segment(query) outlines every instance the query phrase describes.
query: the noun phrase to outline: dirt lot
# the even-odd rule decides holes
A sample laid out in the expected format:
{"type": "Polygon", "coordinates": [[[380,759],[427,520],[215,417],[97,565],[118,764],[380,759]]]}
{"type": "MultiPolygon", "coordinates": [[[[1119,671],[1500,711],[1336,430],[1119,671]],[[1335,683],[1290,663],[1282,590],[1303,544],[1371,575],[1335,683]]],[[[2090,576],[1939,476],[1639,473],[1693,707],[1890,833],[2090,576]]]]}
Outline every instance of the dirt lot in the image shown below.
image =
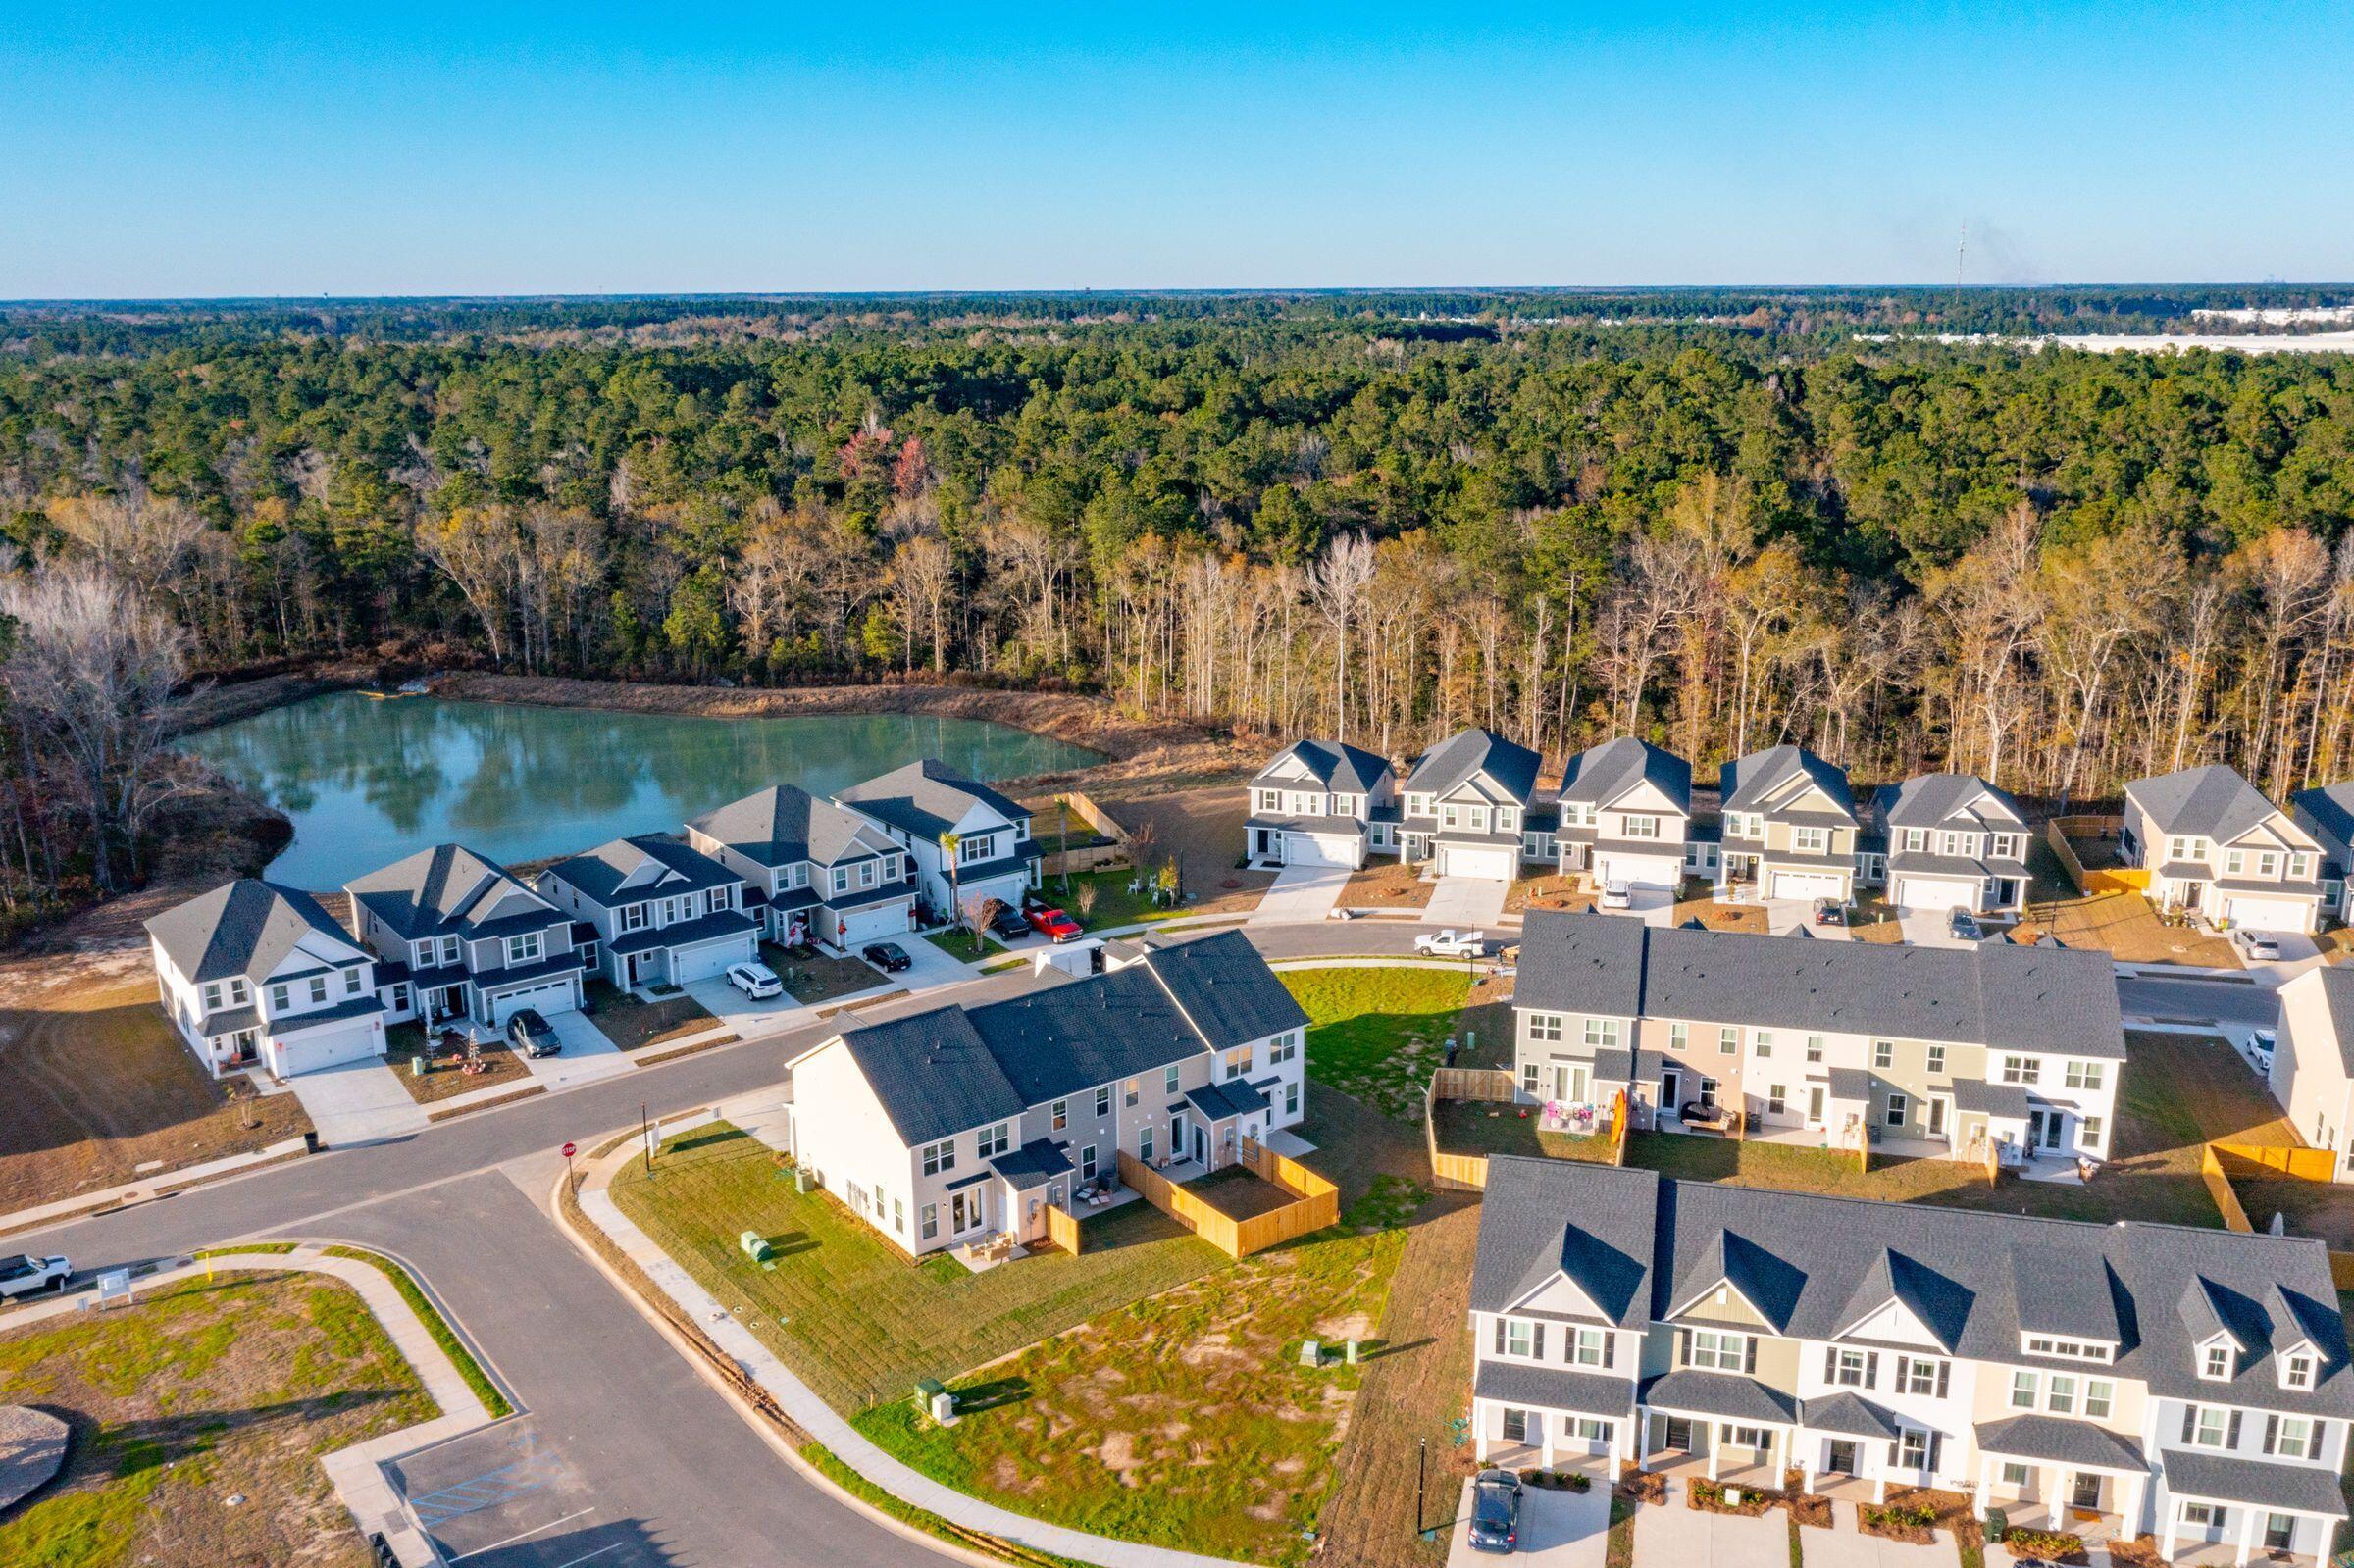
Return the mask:
{"type": "Polygon", "coordinates": [[[1430,900],[1434,885],[1422,880],[1423,867],[1393,860],[1374,860],[1352,874],[1337,900],[1340,906],[1352,908],[1425,908],[1430,900]]]}
{"type": "Polygon", "coordinates": [[[417,1103],[430,1105],[459,1094],[496,1086],[519,1087],[531,1080],[531,1075],[521,1060],[503,1043],[486,1044],[479,1053],[476,1073],[462,1071],[463,1053],[436,1053],[432,1070],[420,1078],[414,1074],[413,1062],[426,1043],[424,1028],[414,1023],[388,1027],[386,1065],[392,1068],[417,1103]]]}
{"type": "Polygon", "coordinates": [[[2137,893],[2113,893],[2086,897],[2068,897],[2032,905],[2013,933],[2016,941],[2031,942],[2049,933],[2067,946],[2104,949],[2118,961],[2227,968],[2243,967],[2227,939],[2162,924],[2152,906],[2137,893]]]}
{"type": "Polygon", "coordinates": [[[1094,795],[1133,835],[1139,860],[1154,864],[1175,855],[1187,899],[1185,913],[1249,912],[1274,879],[1272,872],[1237,870],[1242,851],[1247,796],[1238,785],[1187,788],[1164,793],[1134,795],[1094,795]]]}
{"type": "Polygon", "coordinates": [[[588,1009],[595,1028],[622,1050],[629,1051],[673,1041],[711,1029],[718,1020],[691,996],[682,993],[647,1001],[620,991],[604,981],[594,981],[588,986],[588,1009]]]}
{"type": "Polygon", "coordinates": [[[242,1077],[217,1084],[204,1072],[161,1012],[151,977],[77,986],[69,973],[52,988],[18,987],[17,1004],[0,1010],[0,1212],[128,1182],[151,1160],[176,1167],[260,1148],[310,1130],[310,1123],[291,1093],[261,1097],[242,1077]]]}

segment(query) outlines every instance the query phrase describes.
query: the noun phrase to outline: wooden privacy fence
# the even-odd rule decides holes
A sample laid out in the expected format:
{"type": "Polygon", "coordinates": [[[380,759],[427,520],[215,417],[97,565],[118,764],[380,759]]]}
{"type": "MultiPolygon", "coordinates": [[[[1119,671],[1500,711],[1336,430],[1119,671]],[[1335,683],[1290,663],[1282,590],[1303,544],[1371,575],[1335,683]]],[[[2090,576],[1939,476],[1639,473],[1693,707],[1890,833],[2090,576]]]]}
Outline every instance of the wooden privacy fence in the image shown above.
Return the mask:
{"type": "Polygon", "coordinates": [[[2116,892],[2142,892],[2149,886],[2150,879],[2147,869],[2117,867],[2085,868],[2069,840],[2073,837],[2105,837],[2122,832],[2122,816],[2076,816],[2050,819],[2045,826],[2046,841],[2076,887],[2087,896],[2116,892]]]}
{"type": "Polygon", "coordinates": [[[2215,1143],[2202,1144],[2201,1176],[2227,1228],[2238,1233],[2252,1233],[2254,1229],[2244,1211],[2218,1156],[2215,1143]]]}
{"type": "Polygon", "coordinates": [[[1073,1256],[1081,1253],[1081,1227],[1078,1219],[1058,1205],[1049,1204],[1045,1211],[1049,1240],[1055,1247],[1073,1256]]]}
{"type": "Polygon", "coordinates": [[[2239,1160],[2266,1170],[2277,1171],[2301,1180],[2328,1183],[2333,1178],[2335,1155],[2329,1150],[2296,1146],[2255,1145],[2219,1141],[2208,1145],[2219,1156],[2239,1160]]]}
{"type": "Polygon", "coordinates": [[[1203,1197],[1171,1182],[1122,1150],[1117,1159],[1120,1180],[1181,1225],[1236,1260],[1338,1222],[1338,1189],[1331,1182],[1262,1145],[1250,1144],[1241,1158],[1255,1174],[1293,1195],[1295,1202],[1243,1220],[1226,1214],[1203,1197]]]}
{"type": "MultiPolygon", "coordinates": [[[[1046,857],[1045,873],[1081,873],[1130,865],[1131,841],[1128,830],[1089,796],[1076,790],[1063,792],[1056,798],[1067,807],[1069,817],[1110,841],[1106,843],[1060,844],[1046,857]]],[[[1063,822],[1062,812],[1050,806],[1036,815],[1055,823],[1058,832],[1063,822]]]]}
{"type": "Polygon", "coordinates": [[[1425,1090],[1424,1119],[1426,1152],[1436,1188],[1446,1190],[1484,1191],[1488,1163],[1484,1156],[1448,1153],[1438,1149],[1435,1128],[1435,1104],[1441,1099],[1495,1102],[1510,1102],[1514,1097],[1513,1080],[1510,1071],[1489,1069],[1438,1068],[1425,1090]]]}
{"type": "MultiPolygon", "coordinates": [[[[2328,1183],[2333,1179],[2335,1154],[2328,1149],[2211,1142],[2202,1146],[2201,1175],[2228,1230],[2249,1234],[2255,1230],[2237,1197],[2222,1158],[2241,1159],[2264,1169],[2281,1172],[2297,1179],[2328,1183]]],[[[2354,1253],[2332,1250],[2327,1252],[2333,1283],[2338,1291],[2354,1291],[2354,1253]]]]}

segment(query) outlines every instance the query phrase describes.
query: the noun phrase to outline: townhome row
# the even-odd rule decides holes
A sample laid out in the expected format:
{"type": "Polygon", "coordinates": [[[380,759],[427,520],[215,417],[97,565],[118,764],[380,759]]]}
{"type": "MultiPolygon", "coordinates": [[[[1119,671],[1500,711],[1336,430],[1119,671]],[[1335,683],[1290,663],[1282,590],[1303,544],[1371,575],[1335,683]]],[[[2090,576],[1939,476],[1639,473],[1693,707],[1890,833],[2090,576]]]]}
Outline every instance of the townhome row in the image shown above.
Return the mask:
{"type": "Polygon", "coordinates": [[[1625,1091],[1639,1125],[1667,1128],[1736,1110],[1749,1136],[1796,1135],[1837,1148],[1915,1143],[1964,1159],[2107,1156],[2126,1051],[2112,967],[2106,953],[1996,942],[1960,948],[1819,941],[1651,925],[1600,914],[1537,911],[1525,917],[1514,989],[1514,1081],[1519,1098],[1573,1126],[1625,1091]]]}
{"type": "Polygon", "coordinates": [[[1571,757],[1553,795],[1539,795],[1537,754],[1486,731],[1469,729],[1419,757],[1401,784],[1385,760],[1352,745],[1301,740],[1275,757],[1252,782],[1245,849],[1257,863],[1357,867],[1374,854],[1431,863],[1437,875],[1506,880],[1535,868],[1589,873],[1598,884],[1672,893],[1688,879],[1706,879],[1719,898],[1853,898],[1857,886],[1888,886],[1895,902],[1917,908],[1966,907],[1981,913],[2017,910],[2028,893],[2027,826],[2016,802],[1984,782],[1962,775],[1930,775],[1880,790],[1859,808],[1844,773],[1799,745],[1776,746],[1726,764],[1719,778],[1721,812],[1711,820],[1694,819],[1690,764],[1643,740],[1615,738],[1571,757]]]}
{"type": "Polygon", "coordinates": [[[1106,971],[980,1007],[947,1006],[844,1031],[790,1062],[792,1096],[786,1138],[800,1167],[894,1244],[914,1256],[998,1235],[1026,1244],[1046,1237],[1048,1207],[1073,1212],[1078,1191],[1114,1181],[1121,1152],[1179,1181],[1233,1165],[1251,1145],[1303,1118],[1305,1013],[1239,931],[1110,959],[1106,971]]]}
{"type": "Polygon", "coordinates": [[[1556,1465],[1588,1457],[1778,1487],[1793,1468],[1807,1491],[1926,1486],[1959,1491],[2021,1525],[2156,1537],[2162,1556],[2220,1542],[2243,1564],[2258,1550],[2320,1558],[2347,1509],[2336,1484],[2354,1412],[2354,1378],[2326,1251],[2321,1241],[2124,1222],[2104,1226],[1663,1180],[1653,1171],[1503,1156],[1490,1161],[1470,1298],[1474,1448],[1481,1462],[1556,1465]]]}
{"type": "Polygon", "coordinates": [[[165,1010],[214,1075],[259,1066],[281,1078],[384,1053],[384,1025],[415,1019],[499,1028],[520,1008],[555,1015],[581,1008],[591,977],[621,987],[694,985],[756,956],[760,940],[816,941],[848,951],[996,898],[1014,905],[1037,881],[1040,856],[1022,808],[998,792],[926,759],[822,799],[785,784],[696,817],[681,834],[624,837],[549,865],[528,883],[460,844],[437,844],[346,885],[340,922],[313,894],[247,878],[191,900],[147,923],[165,1010]]]}

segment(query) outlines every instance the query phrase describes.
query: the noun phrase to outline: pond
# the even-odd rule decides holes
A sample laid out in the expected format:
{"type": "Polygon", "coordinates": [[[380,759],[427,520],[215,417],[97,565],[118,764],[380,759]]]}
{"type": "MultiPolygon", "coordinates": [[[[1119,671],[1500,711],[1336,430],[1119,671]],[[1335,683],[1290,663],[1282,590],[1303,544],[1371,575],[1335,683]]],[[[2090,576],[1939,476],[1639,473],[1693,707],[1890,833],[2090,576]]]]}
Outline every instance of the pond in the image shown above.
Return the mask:
{"type": "Polygon", "coordinates": [[[385,700],[347,691],[314,698],[193,734],[180,744],[293,820],[294,839],[265,874],[282,884],[324,891],[435,842],[455,840],[502,863],[533,861],[591,847],[617,836],[677,829],[684,820],[773,783],[793,783],[819,796],[923,757],[936,757],[976,780],[999,780],[1086,766],[1101,759],[1089,749],[986,721],[881,713],[780,718],[722,719],[409,697],[385,700]]]}

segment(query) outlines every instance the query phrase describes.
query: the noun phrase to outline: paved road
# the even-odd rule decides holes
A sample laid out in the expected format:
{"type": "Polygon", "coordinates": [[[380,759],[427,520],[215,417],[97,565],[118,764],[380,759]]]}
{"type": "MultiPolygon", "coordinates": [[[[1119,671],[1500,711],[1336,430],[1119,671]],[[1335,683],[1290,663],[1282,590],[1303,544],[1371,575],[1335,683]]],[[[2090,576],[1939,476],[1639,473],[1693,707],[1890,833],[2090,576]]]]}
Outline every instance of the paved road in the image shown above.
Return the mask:
{"type": "MultiPolygon", "coordinates": [[[[655,1115],[702,1106],[777,1083],[785,1060],[834,1027],[811,1019],[768,1036],[443,1125],[408,1138],[303,1159],[120,1213],[12,1238],[11,1247],[71,1253],[84,1269],[270,1234],[355,1240],[386,1248],[418,1265],[597,1503],[583,1552],[616,1542],[647,1562],[697,1568],[782,1563],[791,1568],[943,1560],[829,1502],[788,1468],[566,1241],[537,1205],[553,1180],[558,1146],[637,1124],[641,1105],[655,1115]]],[[[2272,1023],[2276,1005],[2265,986],[2196,980],[2120,979],[2128,1015],[2272,1023]]],[[[1251,938],[1269,958],[1410,952],[1415,923],[1362,921],[1253,929],[1251,938]]],[[[896,1003],[891,1012],[1015,993],[1031,982],[1015,972],[896,1003]]],[[[488,1552],[469,1558],[479,1568],[522,1568],[534,1558],[488,1552]]]]}

